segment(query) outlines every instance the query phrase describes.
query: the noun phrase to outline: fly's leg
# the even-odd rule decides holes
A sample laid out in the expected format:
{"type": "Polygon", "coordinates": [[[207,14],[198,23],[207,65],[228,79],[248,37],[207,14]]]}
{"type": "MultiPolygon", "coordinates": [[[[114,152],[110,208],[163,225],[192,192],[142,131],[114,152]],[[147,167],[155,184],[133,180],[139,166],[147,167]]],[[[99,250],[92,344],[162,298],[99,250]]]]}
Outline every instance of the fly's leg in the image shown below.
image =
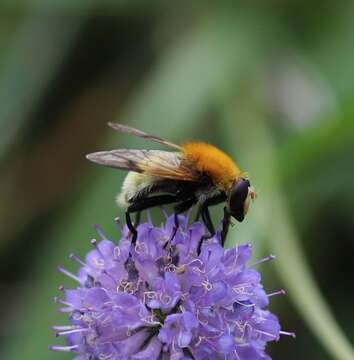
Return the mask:
{"type": "Polygon", "coordinates": [[[136,229],[132,222],[130,214],[131,213],[127,211],[125,214],[126,219],[126,223],[129,230],[132,236],[132,240],[131,240],[133,245],[135,245],[137,238],[137,236],[138,234],[136,229]]]}
{"type": "Polygon", "coordinates": [[[224,207],[224,216],[222,222],[221,241],[221,245],[224,246],[226,238],[229,228],[231,221],[231,217],[230,212],[226,209],[228,208],[224,207]]]}
{"type": "Polygon", "coordinates": [[[202,220],[209,233],[202,236],[198,245],[197,253],[200,254],[202,244],[204,240],[210,238],[214,236],[216,232],[210,216],[209,207],[216,205],[226,200],[226,196],[224,192],[216,191],[215,192],[205,193],[199,200],[199,206],[197,212],[197,218],[202,217],[202,220]]]}
{"type": "Polygon", "coordinates": [[[215,234],[215,228],[212,222],[210,215],[209,209],[206,205],[204,209],[203,209],[201,214],[202,216],[203,221],[206,227],[209,232],[210,233],[203,236],[205,237],[203,238],[208,239],[214,236],[215,234]]]}
{"type": "Polygon", "coordinates": [[[176,234],[179,227],[179,224],[178,213],[175,212],[174,215],[174,225],[172,233],[170,237],[164,246],[165,249],[171,242],[174,238],[176,234]]]}
{"type": "Polygon", "coordinates": [[[176,196],[172,195],[160,195],[144,198],[129,205],[126,211],[126,222],[129,229],[132,235],[132,244],[135,245],[137,238],[137,231],[135,225],[133,225],[130,214],[133,213],[138,213],[136,221],[138,223],[140,219],[140,212],[149,208],[153,207],[172,203],[176,202],[176,196]]]}
{"type": "Polygon", "coordinates": [[[213,237],[215,234],[215,228],[211,220],[209,209],[208,207],[204,205],[200,212],[202,217],[202,219],[209,233],[210,234],[204,234],[201,238],[199,242],[197,250],[197,254],[199,255],[201,251],[201,248],[203,241],[213,237]]]}
{"type": "Polygon", "coordinates": [[[171,236],[169,240],[169,242],[173,240],[176,234],[179,227],[178,213],[179,214],[180,214],[186,211],[192,207],[195,203],[197,198],[193,197],[182,201],[175,206],[174,209],[174,219],[175,225],[171,236]]]}

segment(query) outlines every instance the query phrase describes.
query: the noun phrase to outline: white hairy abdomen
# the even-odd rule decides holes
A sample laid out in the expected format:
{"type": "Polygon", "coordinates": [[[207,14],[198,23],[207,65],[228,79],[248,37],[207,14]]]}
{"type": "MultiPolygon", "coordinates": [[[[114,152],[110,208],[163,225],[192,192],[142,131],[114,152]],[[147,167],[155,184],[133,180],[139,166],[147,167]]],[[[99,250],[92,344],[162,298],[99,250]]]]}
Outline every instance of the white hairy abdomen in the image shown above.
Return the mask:
{"type": "Polygon", "coordinates": [[[157,178],[152,176],[138,173],[130,171],[125,178],[121,190],[121,192],[117,195],[116,200],[119,206],[126,208],[129,206],[129,200],[138,192],[144,188],[150,186],[157,178]]]}

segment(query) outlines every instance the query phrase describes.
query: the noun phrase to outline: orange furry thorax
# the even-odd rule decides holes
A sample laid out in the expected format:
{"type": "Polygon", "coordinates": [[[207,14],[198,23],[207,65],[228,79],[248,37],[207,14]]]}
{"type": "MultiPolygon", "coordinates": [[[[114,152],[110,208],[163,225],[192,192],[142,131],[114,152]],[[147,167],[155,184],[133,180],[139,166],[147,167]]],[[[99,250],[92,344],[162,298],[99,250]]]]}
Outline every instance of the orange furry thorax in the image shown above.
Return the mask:
{"type": "Polygon", "coordinates": [[[185,160],[192,163],[193,165],[199,172],[207,174],[212,180],[215,185],[224,189],[228,189],[236,179],[242,175],[242,173],[236,164],[229,156],[219,149],[210,144],[199,142],[188,142],[182,145],[182,152],[185,160]]]}

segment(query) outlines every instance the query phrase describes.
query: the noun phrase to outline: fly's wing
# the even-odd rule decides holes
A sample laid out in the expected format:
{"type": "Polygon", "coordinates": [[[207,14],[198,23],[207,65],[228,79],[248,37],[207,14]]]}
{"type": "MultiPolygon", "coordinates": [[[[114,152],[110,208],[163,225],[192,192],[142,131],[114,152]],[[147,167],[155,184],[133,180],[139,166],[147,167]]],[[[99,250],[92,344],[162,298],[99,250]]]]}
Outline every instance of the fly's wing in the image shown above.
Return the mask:
{"type": "Polygon", "coordinates": [[[165,145],[176,149],[181,150],[180,146],[169,141],[153,135],[150,135],[140,130],[121,124],[109,122],[108,125],[115,130],[132,135],[143,138],[147,140],[165,145]]]}
{"type": "Polygon", "coordinates": [[[127,170],[145,174],[153,176],[171,179],[196,182],[200,181],[200,175],[193,168],[183,161],[181,153],[156,150],[141,150],[120,149],[116,150],[98,152],[89,154],[86,156],[90,161],[109,167],[127,170]]]}

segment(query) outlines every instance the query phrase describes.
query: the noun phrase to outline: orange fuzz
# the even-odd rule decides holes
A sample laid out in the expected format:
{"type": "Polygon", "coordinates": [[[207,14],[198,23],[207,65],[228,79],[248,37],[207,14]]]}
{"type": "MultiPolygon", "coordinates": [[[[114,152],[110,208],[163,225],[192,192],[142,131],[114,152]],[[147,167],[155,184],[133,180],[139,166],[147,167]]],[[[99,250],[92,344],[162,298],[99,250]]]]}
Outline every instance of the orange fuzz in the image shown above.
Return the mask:
{"type": "Polygon", "coordinates": [[[219,149],[209,144],[200,142],[186,142],[182,147],[183,158],[194,165],[194,166],[200,173],[204,173],[211,177],[214,184],[219,187],[227,190],[237,178],[242,174],[239,168],[229,156],[219,149]]]}

